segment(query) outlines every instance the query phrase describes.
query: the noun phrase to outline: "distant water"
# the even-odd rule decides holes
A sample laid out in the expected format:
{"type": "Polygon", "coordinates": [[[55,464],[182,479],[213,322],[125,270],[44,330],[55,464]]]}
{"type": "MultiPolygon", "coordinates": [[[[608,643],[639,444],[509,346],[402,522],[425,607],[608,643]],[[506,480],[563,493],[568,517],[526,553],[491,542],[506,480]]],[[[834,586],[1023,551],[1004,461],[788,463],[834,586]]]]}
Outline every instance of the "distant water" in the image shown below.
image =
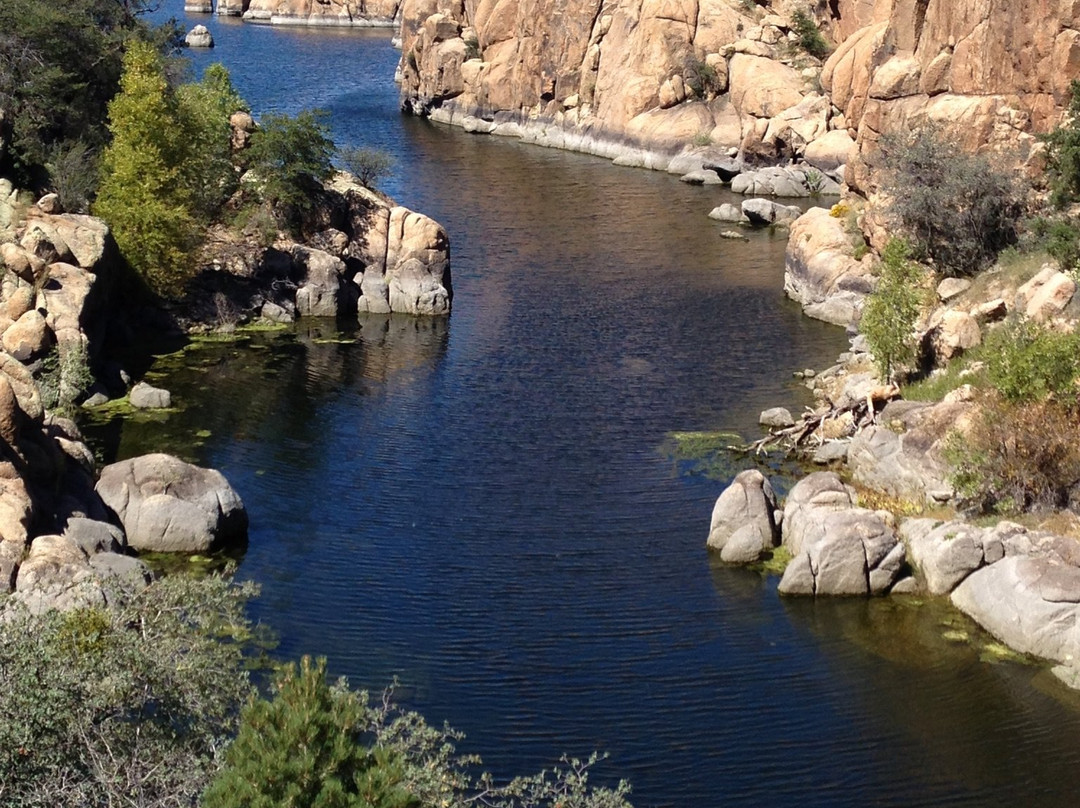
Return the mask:
{"type": "Polygon", "coordinates": [[[399,164],[383,190],[445,224],[453,242],[454,311],[449,320],[382,319],[340,333],[324,322],[239,347],[207,347],[159,370],[184,410],[165,419],[113,424],[94,433],[104,453],[125,456],[163,447],[225,471],[252,513],[250,544],[239,571],[264,587],[254,615],[281,633],[281,655],[322,654],[356,685],[379,688],[398,675],[406,703],[469,734],[463,749],[480,753],[500,776],[537,771],[564,753],[611,752],[598,776],[630,779],[640,806],[1075,806],[1080,792],[1080,713],[1039,667],[980,661],[978,648],[945,639],[972,627],[934,603],[919,609],[889,601],[781,601],[772,579],[715,565],[703,548],[711,507],[723,484],[671,453],[671,431],[733,429],[755,436],[756,414],[767,405],[807,403],[791,371],[827,365],[846,344],[842,331],[805,318],[781,293],[784,239],[762,231],[747,243],[723,241],[706,213],[726,192],[690,188],[665,174],[618,168],[600,160],[464,133],[399,116],[392,76],[397,57],[386,33],[270,29],[214,18],[187,18],[211,27],[218,49],[192,55],[197,68],[220,58],[256,112],[325,106],[338,143],[376,145],[393,153],[399,164]]]}

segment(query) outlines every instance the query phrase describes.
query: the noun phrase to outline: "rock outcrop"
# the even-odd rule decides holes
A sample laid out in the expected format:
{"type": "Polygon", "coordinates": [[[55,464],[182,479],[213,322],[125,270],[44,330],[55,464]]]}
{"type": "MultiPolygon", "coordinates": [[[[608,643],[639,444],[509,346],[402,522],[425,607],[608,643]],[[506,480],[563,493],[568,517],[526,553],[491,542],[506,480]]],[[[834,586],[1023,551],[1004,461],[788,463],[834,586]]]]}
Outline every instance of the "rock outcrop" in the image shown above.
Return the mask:
{"type": "MultiPolygon", "coordinates": [[[[623,163],[667,169],[676,155],[697,154],[699,164],[725,157],[729,149],[774,161],[799,157],[831,131],[847,127],[827,98],[816,90],[812,58],[798,52],[788,16],[795,4],[770,3],[776,14],[736,0],[679,0],[651,3],[544,0],[528,4],[513,0],[485,0],[477,4],[430,0],[405,0],[402,6],[402,60],[399,70],[405,109],[477,131],[517,136],[539,144],[601,154],[623,163]]],[[[819,154],[837,155],[837,143],[818,147],[819,154]]]]}
{"type": "Polygon", "coordinates": [[[400,0],[245,0],[242,14],[244,21],[280,25],[301,25],[331,27],[388,27],[394,25],[399,10],[400,0]]]}

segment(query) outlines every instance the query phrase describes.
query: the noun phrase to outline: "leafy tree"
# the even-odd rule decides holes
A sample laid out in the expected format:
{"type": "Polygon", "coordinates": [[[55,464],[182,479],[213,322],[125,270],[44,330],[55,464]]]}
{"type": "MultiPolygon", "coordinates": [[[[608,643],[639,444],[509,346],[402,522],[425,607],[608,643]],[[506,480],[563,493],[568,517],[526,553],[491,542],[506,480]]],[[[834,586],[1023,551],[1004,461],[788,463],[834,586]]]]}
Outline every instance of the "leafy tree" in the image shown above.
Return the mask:
{"type": "Polygon", "coordinates": [[[926,126],[912,133],[901,132],[881,137],[882,189],[890,199],[886,212],[903,233],[910,238],[917,257],[933,262],[942,275],[971,276],[988,266],[1004,248],[1016,242],[1019,222],[1024,208],[1023,190],[1015,177],[1003,169],[994,167],[984,155],[967,154],[938,127],[926,126]]]}
{"type": "Polygon", "coordinates": [[[218,576],[200,580],[175,575],[156,582],[118,607],[33,615],[24,609],[10,609],[0,623],[0,704],[0,805],[36,806],[190,806],[220,765],[223,749],[236,728],[239,709],[251,691],[243,664],[242,643],[251,636],[243,605],[255,592],[251,585],[237,586],[218,576]]]}
{"type": "Polygon", "coordinates": [[[1051,192],[1051,202],[1059,208],[1080,199],[1080,80],[1072,79],[1068,90],[1069,100],[1063,123],[1052,131],[1040,138],[1046,145],[1046,170],[1051,192]]]}
{"type": "Polygon", "coordinates": [[[263,198],[279,210],[285,222],[294,227],[299,227],[304,214],[313,207],[312,195],[318,192],[318,183],[330,177],[333,171],[332,160],[335,149],[329,134],[325,111],[306,109],[295,116],[273,113],[263,116],[246,152],[249,167],[261,181],[263,198]]]}
{"type": "Polygon", "coordinates": [[[924,295],[920,288],[922,273],[917,263],[911,260],[911,248],[903,239],[891,238],[883,250],[878,271],[879,279],[875,291],[868,297],[860,322],[860,329],[866,337],[882,376],[888,380],[897,367],[914,361],[916,345],[914,327],[920,312],[924,295]]]}
{"type": "Polygon", "coordinates": [[[207,68],[200,82],[183,84],[177,90],[178,117],[183,133],[184,155],[178,167],[181,173],[181,183],[191,195],[191,209],[205,219],[214,217],[237,186],[237,177],[232,161],[230,116],[240,110],[247,111],[248,107],[234,87],[227,69],[222,64],[213,64],[207,68]]]}
{"type": "Polygon", "coordinates": [[[190,253],[195,233],[195,222],[190,211],[191,197],[180,167],[186,152],[178,103],[169,88],[161,58],[152,47],[144,43],[133,43],[125,56],[121,91],[109,105],[109,128],[113,138],[103,155],[103,178],[94,212],[109,223],[123,255],[156,293],[176,294],[190,273],[190,253]]]}
{"type": "Polygon", "coordinates": [[[162,52],[174,48],[178,40],[176,25],[150,30],[138,17],[150,4],[141,0],[122,2],[115,0],[4,0],[0,5],[0,108],[10,140],[6,161],[0,154],[0,172],[9,173],[19,183],[38,187],[45,184],[44,165],[56,144],[81,141],[94,150],[106,141],[105,108],[118,89],[124,48],[132,38],[148,40],[162,52]]]}
{"type": "Polygon", "coordinates": [[[288,665],[276,678],[273,700],[255,699],[243,711],[240,732],[226,754],[227,764],[207,791],[202,802],[205,808],[418,808],[420,801],[401,786],[403,768],[392,753],[384,748],[369,749],[363,742],[369,719],[367,703],[341,684],[332,687],[326,682],[326,660],[304,657],[299,667],[288,665]]]}

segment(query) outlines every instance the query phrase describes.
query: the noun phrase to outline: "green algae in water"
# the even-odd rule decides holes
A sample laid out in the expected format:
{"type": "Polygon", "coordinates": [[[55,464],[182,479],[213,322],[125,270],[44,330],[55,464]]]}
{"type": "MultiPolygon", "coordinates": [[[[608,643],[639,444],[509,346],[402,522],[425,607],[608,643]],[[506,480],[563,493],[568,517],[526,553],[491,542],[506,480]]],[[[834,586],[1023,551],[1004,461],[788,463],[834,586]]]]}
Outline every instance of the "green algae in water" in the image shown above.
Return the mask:
{"type": "Polygon", "coordinates": [[[789,549],[782,545],[777,547],[773,548],[769,556],[759,561],[753,566],[767,576],[782,576],[793,557],[789,549]]]}
{"type": "Polygon", "coordinates": [[[664,455],[683,465],[683,473],[699,474],[709,479],[729,481],[738,473],[749,468],[756,468],[769,478],[778,496],[784,496],[792,484],[807,471],[807,464],[784,451],[772,451],[777,447],[767,447],[763,452],[748,452],[744,449],[746,442],[739,433],[726,430],[714,431],[674,431],[669,433],[660,449],[664,455]]]}

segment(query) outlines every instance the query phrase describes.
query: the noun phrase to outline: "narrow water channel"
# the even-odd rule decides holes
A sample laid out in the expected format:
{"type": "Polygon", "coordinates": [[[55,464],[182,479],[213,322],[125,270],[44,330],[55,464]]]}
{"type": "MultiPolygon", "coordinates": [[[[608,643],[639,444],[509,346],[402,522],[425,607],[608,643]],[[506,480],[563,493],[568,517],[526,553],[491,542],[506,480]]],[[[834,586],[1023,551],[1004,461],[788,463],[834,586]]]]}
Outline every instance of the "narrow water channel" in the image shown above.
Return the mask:
{"type": "Polygon", "coordinates": [[[196,67],[221,59],[255,111],[327,107],[337,142],[387,148],[398,162],[383,190],[444,223],[452,239],[455,300],[449,320],[373,319],[341,331],[318,321],[241,345],[205,346],[157,369],[183,409],[163,419],[114,423],[94,433],[102,452],[119,457],[162,448],[221,469],[239,490],[251,514],[250,544],[238,570],[264,587],[253,613],[280,633],[282,657],[319,653],[356,685],[379,688],[397,675],[405,702],[468,733],[462,749],[479,753],[499,776],[533,772],[567,754],[609,751],[600,779],[629,778],[639,806],[1072,806],[1080,789],[1080,714],[1038,667],[996,661],[979,645],[955,641],[971,627],[932,603],[917,609],[891,601],[814,603],[779,599],[773,579],[716,565],[703,548],[711,505],[725,482],[672,452],[673,431],[733,429],[752,436],[758,411],[769,405],[805,403],[791,371],[824,366],[847,344],[842,331],[805,318],[781,293],[783,238],[762,231],[745,243],[724,241],[706,214],[725,192],[685,187],[673,177],[444,128],[398,115],[390,34],[272,29],[191,16],[212,28],[218,48],[192,55],[196,67]]]}

